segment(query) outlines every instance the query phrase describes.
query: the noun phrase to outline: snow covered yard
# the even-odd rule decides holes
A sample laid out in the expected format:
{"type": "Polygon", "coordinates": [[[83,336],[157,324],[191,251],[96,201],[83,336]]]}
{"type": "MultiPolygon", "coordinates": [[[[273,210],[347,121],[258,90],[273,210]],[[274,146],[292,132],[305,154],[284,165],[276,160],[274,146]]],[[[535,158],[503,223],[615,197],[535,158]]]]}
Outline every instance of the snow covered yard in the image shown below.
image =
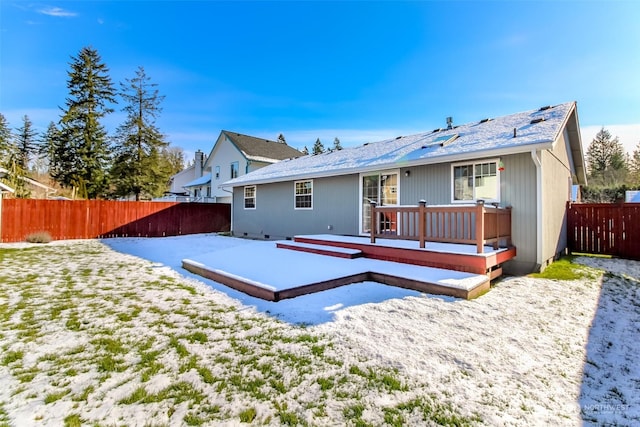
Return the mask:
{"type": "Polygon", "coordinates": [[[590,266],[581,280],[563,281],[517,277],[504,279],[482,297],[468,302],[370,283],[358,284],[276,303],[255,299],[181,270],[179,260],[247,244],[246,240],[210,235],[170,238],[56,242],[44,246],[0,244],[0,425],[78,425],[85,423],[140,425],[236,425],[246,421],[262,425],[431,425],[569,425],[615,423],[629,426],[640,422],[640,371],[638,367],[640,328],[640,262],[581,257],[575,261],[590,266]]]}

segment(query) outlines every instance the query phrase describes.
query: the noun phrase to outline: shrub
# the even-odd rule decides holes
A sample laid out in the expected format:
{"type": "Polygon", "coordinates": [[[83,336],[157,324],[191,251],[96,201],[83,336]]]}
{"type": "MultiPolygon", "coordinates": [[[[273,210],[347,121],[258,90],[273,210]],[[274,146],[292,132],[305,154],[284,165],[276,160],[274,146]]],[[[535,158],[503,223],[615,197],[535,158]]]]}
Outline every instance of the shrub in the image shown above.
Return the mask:
{"type": "Polygon", "coordinates": [[[39,231],[41,232],[32,233],[26,236],[26,241],[30,243],[48,243],[52,241],[52,237],[51,237],[50,233],[49,233],[45,231],[39,231]]]}

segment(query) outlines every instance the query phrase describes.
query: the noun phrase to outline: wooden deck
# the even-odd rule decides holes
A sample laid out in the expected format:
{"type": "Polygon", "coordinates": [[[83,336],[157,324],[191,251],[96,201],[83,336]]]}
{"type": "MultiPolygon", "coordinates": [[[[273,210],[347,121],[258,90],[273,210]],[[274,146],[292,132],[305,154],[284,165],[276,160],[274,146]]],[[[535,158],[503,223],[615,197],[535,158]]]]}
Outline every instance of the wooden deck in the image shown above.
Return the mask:
{"type": "MultiPolygon", "coordinates": [[[[367,237],[324,235],[296,236],[293,241],[265,242],[256,243],[262,249],[254,254],[239,253],[238,257],[244,259],[252,256],[261,258],[274,274],[270,275],[248,263],[233,264],[224,257],[203,263],[184,259],[182,268],[249,295],[273,302],[332,289],[350,284],[370,281],[417,291],[466,299],[472,299],[490,290],[490,281],[502,274],[501,264],[514,257],[516,252],[515,248],[496,249],[486,247],[478,254],[474,245],[432,243],[426,248],[420,248],[418,242],[380,239],[372,245],[367,237]],[[328,269],[321,257],[336,257],[334,268],[328,269]],[[311,276],[298,278],[297,273],[315,271],[311,276]],[[294,262],[286,253],[290,251],[299,252],[294,262]],[[275,277],[286,277],[282,284],[275,277]],[[267,277],[272,277],[272,284],[267,277]]],[[[237,251],[246,251],[247,246],[242,246],[237,251]]]]}
{"type": "Polygon", "coordinates": [[[481,253],[474,252],[475,246],[469,251],[469,245],[445,245],[434,243],[428,244],[426,248],[420,248],[418,242],[410,241],[404,241],[404,245],[399,245],[397,240],[387,240],[378,238],[376,243],[371,243],[368,238],[322,235],[315,236],[294,236],[294,242],[351,249],[361,251],[362,256],[373,259],[403,263],[486,275],[491,281],[502,274],[502,264],[516,256],[516,247],[497,249],[485,247],[481,253]]]}

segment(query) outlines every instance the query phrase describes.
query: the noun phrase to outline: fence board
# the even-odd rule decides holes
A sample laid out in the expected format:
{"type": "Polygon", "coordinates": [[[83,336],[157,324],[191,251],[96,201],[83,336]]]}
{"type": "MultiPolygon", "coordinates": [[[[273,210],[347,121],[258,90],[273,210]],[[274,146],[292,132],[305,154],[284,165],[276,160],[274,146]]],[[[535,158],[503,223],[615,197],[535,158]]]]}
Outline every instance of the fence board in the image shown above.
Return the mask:
{"type": "Polygon", "coordinates": [[[6,199],[2,201],[0,242],[11,242],[24,241],[29,234],[46,231],[56,240],[119,237],[157,237],[201,233],[230,231],[230,204],[202,203],[107,201],[101,200],[74,201],[31,199],[6,199]]]}
{"type": "Polygon", "coordinates": [[[631,259],[640,259],[640,204],[634,203],[610,204],[573,204],[569,203],[567,208],[568,224],[568,245],[571,252],[611,255],[631,259]]]}

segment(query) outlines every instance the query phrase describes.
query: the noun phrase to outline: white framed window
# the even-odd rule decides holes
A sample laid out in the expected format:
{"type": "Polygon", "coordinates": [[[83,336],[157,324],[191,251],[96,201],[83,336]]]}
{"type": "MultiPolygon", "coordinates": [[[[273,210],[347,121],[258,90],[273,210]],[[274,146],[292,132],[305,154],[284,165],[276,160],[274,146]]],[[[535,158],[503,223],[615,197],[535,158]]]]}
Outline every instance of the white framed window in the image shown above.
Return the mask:
{"type": "Polygon", "coordinates": [[[230,166],[230,175],[231,179],[237,178],[239,175],[239,163],[237,162],[232,162],[230,166]]]}
{"type": "Polygon", "coordinates": [[[247,186],[245,187],[244,188],[244,209],[256,209],[256,186],[247,186]]]}
{"type": "Polygon", "coordinates": [[[489,203],[496,202],[500,202],[500,174],[498,166],[500,160],[496,159],[486,161],[454,164],[452,166],[452,203],[463,203],[476,202],[481,199],[489,203]]]}
{"type": "Polygon", "coordinates": [[[305,180],[303,181],[298,181],[294,182],[294,194],[295,202],[294,209],[313,209],[313,180],[305,180]]]}
{"type": "Polygon", "coordinates": [[[220,166],[216,166],[215,169],[215,179],[219,179],[220,177],[220,166]]]}

